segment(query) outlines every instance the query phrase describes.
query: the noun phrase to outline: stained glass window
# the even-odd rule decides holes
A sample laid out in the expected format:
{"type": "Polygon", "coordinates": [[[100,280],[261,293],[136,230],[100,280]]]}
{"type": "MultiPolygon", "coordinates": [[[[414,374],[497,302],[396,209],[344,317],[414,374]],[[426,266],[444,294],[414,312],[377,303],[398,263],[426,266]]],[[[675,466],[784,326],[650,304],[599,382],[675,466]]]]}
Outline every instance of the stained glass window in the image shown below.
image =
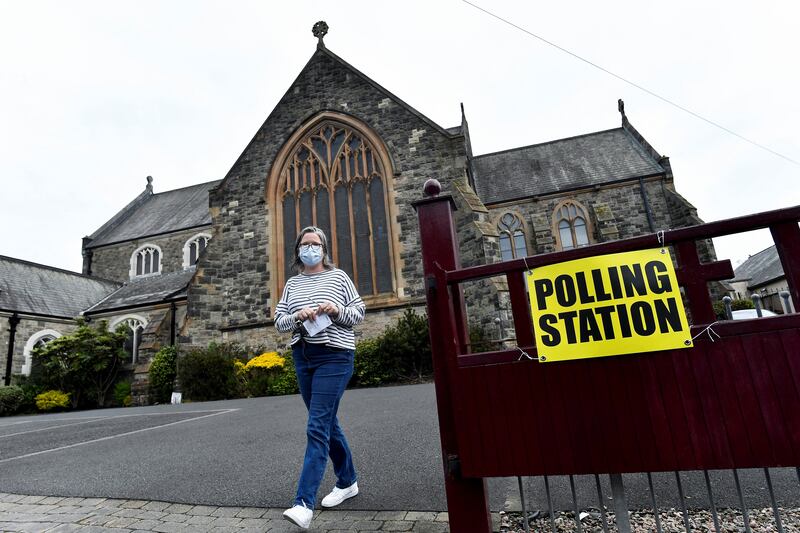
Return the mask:
{"type": "Polygon", "coordinates": [[[387,175],[382,158],[368,139],[354,128],[331,120],[326,120],[312,129],[291,151],[279,174],[278,197],[281,206],[283,250],[287,265],[284,271],[284,280],[292,274],[290,268],[294,252],[293,248],[297,233],[306,226],[319,226],[329,238],[329,254],[334,263],[350,275],[362,296],[374,296],[393,292],[393,269],[390,250],[390,237],[386,185],[387,175]]]}
{"type": "Polygon", "coordinates": [[[588,245],[590,242],[586,219],[586,215],[584,209],[576,203],[572,202],[565,202],[556,209],[555,218],[557,225],[561,249],[566,250],[588,245]]]}
{"type": "Polygon", "coordinates": [[[524,257],[528,256],[526,240],[521,220],[515,214],[509,213],[505,213],[501,218],[498,224],[500,251],[502,260],[507,260],[524,257]]]}

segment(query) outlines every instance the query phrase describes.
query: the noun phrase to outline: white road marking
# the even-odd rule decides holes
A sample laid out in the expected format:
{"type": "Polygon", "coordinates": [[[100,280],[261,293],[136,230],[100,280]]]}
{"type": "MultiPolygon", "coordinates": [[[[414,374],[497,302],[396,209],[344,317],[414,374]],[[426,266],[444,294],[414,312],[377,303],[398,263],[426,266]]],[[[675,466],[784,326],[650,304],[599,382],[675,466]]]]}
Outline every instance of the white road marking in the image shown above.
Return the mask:
{"type": "Polygon", "coordinates": [[[218,412],[221,410],[201,410],[197,411],[182,411],[167,413],[147,413],[120,415],[115,415],[103,417],[82,418],[60,419],[58,421],[71,420],[83,420],[72,424],[65,424],[30,430],[4,435],[0,435],[0,439],[10,437],[62,428],[75,426],[93,422],[130,417],[153,416],[159,416],[184,414],[214,412],[218,412]]]}
{"type": "Polygon", "coordinates": [[[4,424],[0,424],[0,428],[9,426],[23,424],[30,423],[33,421],[27,420],[25,421],[21,421],[8,423],[4,424]]]}
{"type": "MultiPolygon", "coordinates": [[[[48,453],[72,448],[88,444],[95,443],[144,432],[188,422],[219,415],[224,414],[240,410],[237,408],[216,411],[206,415],[186,419],[157,426],[150,427],[90,440],[31,453],[4,459],[0,459],[0,463],[31,457],[48,453]]],[[[185,411],[184,413],[207,412],[211,411],[185,411]]],[[[139,415],[120,415],[123,416],[141,416],[139,415]]],[[[118,417],[107,417],[110,418],[120,418],[118,417]]]]}

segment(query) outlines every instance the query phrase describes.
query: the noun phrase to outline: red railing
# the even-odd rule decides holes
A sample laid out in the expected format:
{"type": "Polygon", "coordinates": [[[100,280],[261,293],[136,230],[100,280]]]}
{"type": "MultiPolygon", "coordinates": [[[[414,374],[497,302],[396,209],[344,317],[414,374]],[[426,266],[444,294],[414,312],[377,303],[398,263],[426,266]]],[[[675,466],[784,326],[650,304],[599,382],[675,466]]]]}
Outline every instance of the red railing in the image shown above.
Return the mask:
{"type": "MultiPolygon", "coordinates": [[[[460,269],[450,197],[430,197],[415,203],[419,218],[448,504],[452,531],[489,531],[484,477],[507,476],[639,472],[800,465],[800,314],[763,319],[714,323],[713,330],[720,337],[697,337],[693,348],[544,364],[522,357],[519,347],[535,359],[536,349],[524,274],[529,269],[585,257],[659,247],[656,234],[494,264],[460,269]],[[507,277],[518,348],[470,354],[461,283],[496,276],[507,277]]],[[[729,260],[701,264],[695,241],[769,227],[776,244],[795,309],[800,301],[800,206],[664,232],[663,242],[677,251],[677,275],[694,325],[693,336],[716,321],[707,283],[734,276],[729,260]]]]}

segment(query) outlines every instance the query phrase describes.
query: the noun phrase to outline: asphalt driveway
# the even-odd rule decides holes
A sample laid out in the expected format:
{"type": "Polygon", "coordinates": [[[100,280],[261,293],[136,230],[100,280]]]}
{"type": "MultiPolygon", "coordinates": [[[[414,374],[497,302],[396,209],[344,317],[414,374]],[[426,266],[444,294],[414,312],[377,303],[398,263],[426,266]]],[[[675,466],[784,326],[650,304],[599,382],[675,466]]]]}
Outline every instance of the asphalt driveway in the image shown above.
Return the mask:
{"type": "MultiPolygon", "coordinates": [[[[19,417],[0,418],[0,492],[36,495],[140,499],[192,504],[281,508],[292,502],[305,444],[305,409],[298,395],[288,396],[19,417]]],[[[352,447],[362,494],[342,505],[345,509],[446,511],[433,384],[346,391],[340,409],[340,420],[352,447]]],[[[796,469],[772,469],[773,483],[782,505],[796,505],[800,499],[796,469]]],[[[748,506],[770,505],[763,470],[740,471],[748,506]]],[[[516,478],[490,479],[490,507],[495,511],[519,501],[516,478]]],[[[716,505],[737,506],[738,501],[730,472],[712,473],[716,505]]],[[[686,473],[681,476],[690,507],[706,506],[704,478],[701,473],[686,473]]],[[[657,474],[653,477],[660,506],[679,506],[674,474],[657,474]]],[[[645,476],[626,476],[630,508],[651,506],[645,476]]],[[[579,476],[575,485],[580,507],[596,507],[599,503],[593,476],[579,476]]],[[[547,509],[542,478],[525,480],[529,509],[547,509]]],[[[573,508],[568,478],[551,479],[555,508],[573,508]]],[[[330,466],[321,490],[322,495],[335,483],[330,466]]],[[[610,495],[606,476],[600,476],[605,499],[610,495]]]]}

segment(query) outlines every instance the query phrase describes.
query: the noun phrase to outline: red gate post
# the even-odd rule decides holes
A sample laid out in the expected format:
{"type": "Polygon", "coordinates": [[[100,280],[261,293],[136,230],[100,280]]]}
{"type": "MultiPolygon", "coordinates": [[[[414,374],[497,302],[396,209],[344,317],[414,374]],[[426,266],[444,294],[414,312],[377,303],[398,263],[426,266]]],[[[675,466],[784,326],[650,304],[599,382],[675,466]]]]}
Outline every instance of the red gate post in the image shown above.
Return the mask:
{"type": "Polygon", "coordinates": [[[463,478],[460,472],[460,459],[454,414],[458,399],[454,393],[454,373],[458,371],[456,359],[458,339],[465,339],[463,320],[454,320],[454,312],[463,313],[461,297],[456,298],[454,303],[443,275],[444,270],[452,270],[460,267],[454,223],[452,213],[454,204],[451,196],[438,197],[441,187],[438,181],[431,179],[424,184],[424,191],[429,198],[412,203],[417,211],[420,230],[423,264],[437,403],[445,482],[450,528],[455,533],[488,533],[492,531],[485,480],[481,478],[463,478]]]}

